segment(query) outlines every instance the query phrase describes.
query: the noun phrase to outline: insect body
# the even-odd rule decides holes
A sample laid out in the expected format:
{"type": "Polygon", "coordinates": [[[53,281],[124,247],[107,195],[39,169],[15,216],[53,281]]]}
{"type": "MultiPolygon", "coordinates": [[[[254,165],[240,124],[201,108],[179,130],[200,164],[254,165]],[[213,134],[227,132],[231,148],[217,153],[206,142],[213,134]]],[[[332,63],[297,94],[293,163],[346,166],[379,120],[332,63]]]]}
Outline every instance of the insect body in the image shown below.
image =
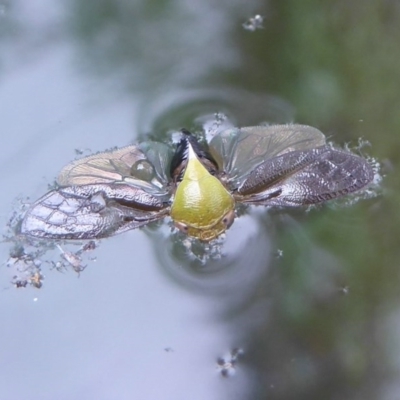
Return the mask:
{"type": "Polygon", "coordinates": [[[290,124],[229,129],[221,132],[212,139],[206,149],[187,131],[182,129],[182,137],[176,149],[158,142],[148,142],[90,156],[74,162],[63,168],[58,178],[59,189],[51,191],[31,205],[22,222],[21,233],[30,236],[54,239],[89,239],[106,237],[142,226],[170,215],[176,226],[188,235],[207,241],[214,239],[231,225],[235,216],[235,204],[239,202],[249,204],[271,206],[298,206],[323,202],[362,189],[373,180],[374,172],[368,161],[350,152],[334,149],[326,144],[325,137],[319,130],[308,126],[290,124]]]}
{"type": "Polygon", "coordinates": [[[176,225],[183,231],[190,235],[205,240],[209,240],[224,232],[233,221],[235,204],[234,199],[218,178],[211,174],[198,158],[190,142],[188,142],[187,157],[187,164],[181,181],[177,187],[172,205],[170,214],[176,225]]]}

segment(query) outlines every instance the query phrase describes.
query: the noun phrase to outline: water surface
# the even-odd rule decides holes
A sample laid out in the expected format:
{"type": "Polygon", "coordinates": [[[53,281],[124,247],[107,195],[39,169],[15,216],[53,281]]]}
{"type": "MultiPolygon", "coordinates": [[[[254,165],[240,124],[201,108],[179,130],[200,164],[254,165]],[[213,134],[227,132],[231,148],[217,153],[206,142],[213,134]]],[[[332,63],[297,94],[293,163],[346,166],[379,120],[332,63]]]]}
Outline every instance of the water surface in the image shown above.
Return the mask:
{"type": "MultiPolygon", "coordinates": [[[[399,396],[399,233],[399,110],[400,10],[396,2],[335,2],[255,1],[188,2],[102,1],[43,2],[39,5],[17,1],[0,3],[1,144],[0,148],[1,222],[6,235],[6,224],[19,201],[34,200],[46,192],[61,168],[75,157],[148,138],[167,140],[176,129],[210,130],[223,120],[238,126],[290,122],[310,124],[322,130],[333,142],[356,148],[363,137],[362,153],[380,160],[384,179],[378,196],[349,205],[336,203],[310,210],[247,210],[217,244],[206,251],[190,247],[183,236],[171,234],[169,221],[101,241],[96,249],[84,255],[87,268],[79,274],[70,266],[58,272],[59,250],[55,249],[42,256],[43,287],[16,288],[11,282],[16,270],[6,266],[11,243],[0,243],[1,268],[0,272],[2,331],[0,384],[3,399],[210,399],[299,399],[303,398],[392,399],[399,396]],[[264,17],[263,25],[249,30],[242,25],[258,14],[264,17]]],[[[75,251],[80,245],[65,245],[65,249],[75,251]]]]}

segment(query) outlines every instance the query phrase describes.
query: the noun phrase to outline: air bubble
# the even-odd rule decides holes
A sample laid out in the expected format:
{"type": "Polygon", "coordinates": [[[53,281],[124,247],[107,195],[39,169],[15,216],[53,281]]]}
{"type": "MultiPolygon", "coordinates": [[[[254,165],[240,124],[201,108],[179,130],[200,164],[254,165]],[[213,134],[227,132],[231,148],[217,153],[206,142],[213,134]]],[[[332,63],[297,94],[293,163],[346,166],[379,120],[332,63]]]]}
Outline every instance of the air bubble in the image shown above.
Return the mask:
{"type": "Polygon", "coordinates": [[[132,165],[131,170],[131,172],[130,170],[132,176],[139,179],[144,181],[149,182],[154,178],[154,168],[152,164],[146,160],[141,160],[132,165]]]}

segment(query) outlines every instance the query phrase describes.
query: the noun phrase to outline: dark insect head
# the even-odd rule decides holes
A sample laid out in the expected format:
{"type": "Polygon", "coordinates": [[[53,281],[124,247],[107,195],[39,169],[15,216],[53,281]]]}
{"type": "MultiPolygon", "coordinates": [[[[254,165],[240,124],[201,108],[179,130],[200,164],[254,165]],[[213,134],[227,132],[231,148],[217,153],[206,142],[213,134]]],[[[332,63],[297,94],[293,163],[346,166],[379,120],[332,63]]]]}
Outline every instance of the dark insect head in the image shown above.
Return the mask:
{"type": "Polygon", "coordinates": [[[181,181],[188,161],[189,146],[191,146],[198,158],[207,170],[213,175],[217,172],[218,168],[217,162],[215,160],[205,147],[201,145],[193,134],[187,130],[183,128],[181,130],[182,136],[178,144],[174,155],[171,161],[170,168],[170,175],[176,183],[177,182],[181,181]]]}

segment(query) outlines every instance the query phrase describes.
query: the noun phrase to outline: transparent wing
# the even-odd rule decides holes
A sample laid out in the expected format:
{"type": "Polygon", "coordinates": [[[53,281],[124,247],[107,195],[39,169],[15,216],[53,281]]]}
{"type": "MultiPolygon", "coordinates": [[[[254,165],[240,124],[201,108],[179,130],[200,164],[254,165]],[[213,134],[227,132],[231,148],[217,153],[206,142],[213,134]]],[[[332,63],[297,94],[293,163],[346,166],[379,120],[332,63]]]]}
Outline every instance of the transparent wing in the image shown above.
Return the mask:
{"type": "Polygon", "coordinates": [[[164,217],[168,212],[166,204],[160,199],[138,188],[124,184],[92,184],[94,185],[72,186],[49,192],[30,207],[24,217],[21,227],[21,233],[29,236],[53,239],[89,239],[105,237],[113,235],[142,226],[150,222],[164,217]]]}
{"type": "Polygon", "coordinates": [[[170,177],[169,173],[170,165],[174,152],[172,149],[164,144],[157,142],[148,141],[142,143],[138,146],[141,150],[146,156],[149,163],[153,166],[156,179],[163,184],[169,181],[170,177]]]}
{"type": "Polygon", "coordinates": [[[246,203],[270,205],[293,206],[318,203],[345,195],[361,189],[371,182],[375,176],[372,166],[364,159],[349,152],[335,150],[326,145],[322,147],[306,151],[294,151],[266,161],[251,172],[244,181],[237,191],[238,200],[246,203]]]}
{"type": "Polygon", "coordinates": [[[221,169],[226,175],[227,181],[232,187],[239,186],[242,182],[245,176],[266,160],[294,151],[303,151],[326,145],[325,136],[317,129],[309,126],[292,124],[286,125],[282,125],[260,126],[228,129],[215,136],[210,143],[210,150],[212,154],[216,159],[221,169]]]}
{"type": "Polygon", "coordinates": [[[118,182],[124,182],[144,189],[150,192],[157,192],[166,187],[169,179],[166,166],[169,162],[172,156],[172,150],[167,146],[163,144],[154,142],[155,143],[145,143],[139,146],[129,146],[111,151],[100,153],[75,161],[63,168],[58,177],[57,181],[61,186],[82,185],[107,183],[118,182]]]}

